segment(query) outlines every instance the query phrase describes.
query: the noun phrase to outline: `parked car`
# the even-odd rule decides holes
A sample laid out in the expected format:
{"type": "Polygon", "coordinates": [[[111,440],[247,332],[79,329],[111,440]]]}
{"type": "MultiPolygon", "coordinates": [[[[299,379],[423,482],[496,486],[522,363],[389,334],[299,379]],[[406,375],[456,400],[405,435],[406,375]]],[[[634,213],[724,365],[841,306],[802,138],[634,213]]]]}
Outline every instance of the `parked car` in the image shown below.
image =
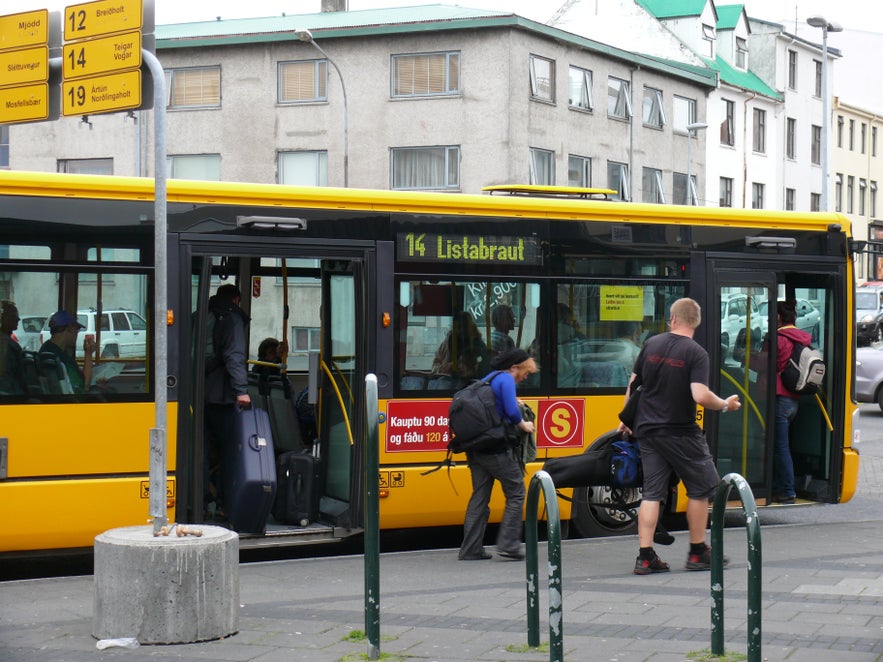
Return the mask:
{"type": "MultiPolygon", "coordinates": [[[[805,299],[796,299],[796,312],[797,316],[795,326],[811,335],[813,344],[818,343],[819,339],[820,325],[820,312],[811,302],[805,299]]],[[[761,315],[765,318],[767,314],[768,304],[764,300],[758,307],[761,315]]]]}
{"type": "MultiPolygon", "coordinates": [[[[146,353],[147,324],[144,318],[135,311],[118,309],[101,311],[100,341],[101,347],[99,355],[103,358],[145,357],[146,353]]],[[[81,329],[77,341],[77,356],[81,358],[84,334],[91,334],[98,340],[95,321],[96,310],[77,310],[77,319],[85,328],[81,329]]],[[[47,318],[41,334],[43,342],[49,338],[50,333],[47,318]]]]}
{"type": "Polygon", "coordinates": [[[745,344],[746,318],[750,312],[752,322],[752,350],[759,351],[762,341],[762,331],[766,325],[765,313],[761,313],[754,297],[750,297],[750,311],[748,302],[749,298],[744,294],[734,294],[721,299],[721,332],[720,345],[726,356],[731,356],[738,361],[744,353],[744,347],[738,347],[745,344]]]}
{"type": "Polygon", "coordinates": [[[856,331],[857,343],[859,347],[865,346],[883,339],[883,330],[879,320],[883,311],[883,306],[881,300],[881,293],[883,293],[883,287],[865,285],[856,288],[855,300],[856,314],[856,331]]]}
{"type": "Polygon", "coordinates": [[[872,403],[876,402],[883,412],[883,344],[873,347],[858,347],[856,354],[856,397],[859,402],[872,403]]]}
{"type": "Polygon", "coordinates": [[[40,334],[48,315],[36,315],[20,314],[20,321],[18,329],[14,333],[21,347],[25,350],[38,351],[41,345],[40,334]]]}

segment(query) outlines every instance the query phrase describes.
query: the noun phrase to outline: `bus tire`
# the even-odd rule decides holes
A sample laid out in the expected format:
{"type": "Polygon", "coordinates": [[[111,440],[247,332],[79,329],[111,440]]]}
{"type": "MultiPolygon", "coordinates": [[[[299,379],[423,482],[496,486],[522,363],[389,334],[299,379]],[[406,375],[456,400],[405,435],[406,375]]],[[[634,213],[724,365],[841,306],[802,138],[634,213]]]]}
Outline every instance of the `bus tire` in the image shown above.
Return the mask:
{"type": "MultiPolygon", "coordinates": [[[[606,486],[576,487],[573,492],[573,497],[570,529],[573,537],[585,538],[618,535],[633,535],[637,533],[637,506],[631,514],[617,508],[611,494],[611,488],[606,486]]],[[[625,499],[630,502],[638,502],[640,498],[640,489],[625,490],[625,499]]]]}
{"type": "Polygon", "coordinates": [[[119,358],[119,346],[115,344],[107,344],[103,349],[101,353],[101,358],[119,358]]]}

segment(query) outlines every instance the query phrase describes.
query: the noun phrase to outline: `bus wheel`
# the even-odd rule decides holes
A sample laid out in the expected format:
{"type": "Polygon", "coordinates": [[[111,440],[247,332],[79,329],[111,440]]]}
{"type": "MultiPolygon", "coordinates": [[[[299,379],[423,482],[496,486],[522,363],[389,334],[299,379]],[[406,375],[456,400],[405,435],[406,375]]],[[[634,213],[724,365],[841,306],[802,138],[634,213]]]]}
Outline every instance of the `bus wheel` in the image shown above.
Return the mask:
{"type": "MultiPolygon", "coordinates": [[[[600,486],[574,488],[571,521],[571,530],[574,537],[593,537],[617,535],[637,534],[637,507],[627,512],[618,506],[612,495],[610,487],[600,486]]],[[[625,490],[623,495],[626,502],[635,503],[640,502],[640,489],[625,490]]]]}
{"type": "Polygon", "coordinates": [[[110,344],[105,346],[101,353],[101,358],[119,358],[119,346],[115,344],[110,344]]]}

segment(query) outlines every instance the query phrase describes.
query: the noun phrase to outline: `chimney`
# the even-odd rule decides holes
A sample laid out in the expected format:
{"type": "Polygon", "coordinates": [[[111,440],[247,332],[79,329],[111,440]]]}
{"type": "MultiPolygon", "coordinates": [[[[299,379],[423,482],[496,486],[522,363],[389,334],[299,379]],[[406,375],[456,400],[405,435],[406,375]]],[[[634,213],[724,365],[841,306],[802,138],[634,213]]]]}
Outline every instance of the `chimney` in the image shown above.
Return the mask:
{"type": "Polygon", "coordinates": [[[348,11],[348,0],[321,0],[321,12],[331,12],[348,11]]]}

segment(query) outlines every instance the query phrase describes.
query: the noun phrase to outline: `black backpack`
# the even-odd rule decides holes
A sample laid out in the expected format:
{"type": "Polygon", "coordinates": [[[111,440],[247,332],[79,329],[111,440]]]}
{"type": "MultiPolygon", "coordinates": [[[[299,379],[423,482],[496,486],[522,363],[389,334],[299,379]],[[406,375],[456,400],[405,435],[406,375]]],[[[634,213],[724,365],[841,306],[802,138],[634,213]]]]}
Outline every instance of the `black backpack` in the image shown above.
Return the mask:
{"type": "Polygon", "coordinates": [[[450,440],[448,444],[448,450],[455,453],[496,450],[509,441],[509,428],[499,415],[491,383],[501,372],[497,371],[483,380],[477,380],[454,394],[449,410],[450,440]]]}
{"type": "Polygon", "coordinates": [[[826,372],[826,366],[820,351],[792,340],[792,353],[781,374],[782,383],[785,388],[795,393],[805,395],[811,395],[818,392],[824,380],[826,372]]]}

